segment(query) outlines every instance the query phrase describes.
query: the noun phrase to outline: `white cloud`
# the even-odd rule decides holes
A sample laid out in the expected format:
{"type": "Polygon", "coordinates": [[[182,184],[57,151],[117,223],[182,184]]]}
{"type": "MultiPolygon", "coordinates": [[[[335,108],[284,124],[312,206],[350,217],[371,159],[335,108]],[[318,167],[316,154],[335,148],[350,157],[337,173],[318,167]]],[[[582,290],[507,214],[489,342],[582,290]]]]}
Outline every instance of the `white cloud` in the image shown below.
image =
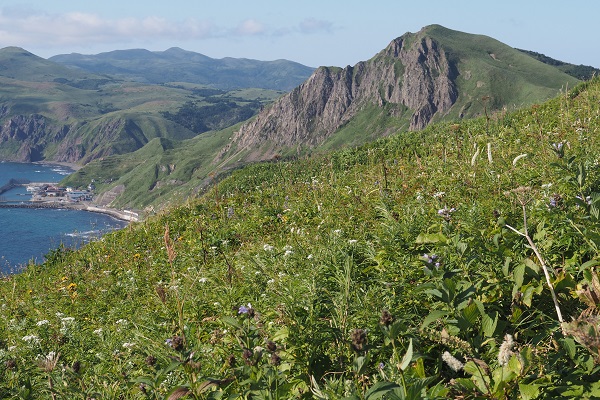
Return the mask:
{"type": "Polygon", "coordinates": [[[331,32],[333,28],[332,22],[323,20],[318,20],[314,18],[309,18],[300,22],[299,27],[299,32],[309,34],[321,32],[331,32]]]}
{"type": "Polygon", "coordinates": [[[184,40],[210,38],[221,35],[220,29],[206,20],[189,19],[182,21],[171,21],[161,17],[151,16],[143,18],[131,17],[116,19],[105,19],[96,14],[77,12],[61,14],[33,13],[28,14],[8,12],[0,8],[0,47],[12,45],[24,46],[49,47],[80,44],[142,41],[153,40],[184,40]]]}
{"type": "Polygon", "coordinates": [[[240,35],[246,36],[247,35],[256,35],[265,33],[266,29],[264,25],[260,22],[254,19],[247,19],[239,24],[236,29],[235,32],[240,35]]]}

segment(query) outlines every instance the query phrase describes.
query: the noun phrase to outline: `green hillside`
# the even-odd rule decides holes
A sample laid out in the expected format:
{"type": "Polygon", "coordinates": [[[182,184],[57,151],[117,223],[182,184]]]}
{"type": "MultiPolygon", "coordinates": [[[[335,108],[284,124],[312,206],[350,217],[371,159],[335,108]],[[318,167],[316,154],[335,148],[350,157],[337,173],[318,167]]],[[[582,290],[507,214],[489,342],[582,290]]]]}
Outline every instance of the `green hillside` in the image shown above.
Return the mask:
{"type": "MultiPolygon", "coordinates": [[[[102,238],[76,251],[61,248],[48,255],[44,265],[28,265],[21,273],[0,280],[0,362],[0,398],[184,398],[207,399],[238,398],[396,399],[495,398],[527,399],[590,398],[600,397],[599,283],[600,115],[600,80],[596,79],[544,103],[517,111],[453,123],[436,124],[418,132],[402,133],[359,147],[294,161],[257,164],[235,171],[197,199],[102,238]]],[[[154,140],[151,146],[167,155],[172,149],[169,142],[154,140]]]]}
{"type": "Polygon", "coordinates": [[[175,81],[167,85],[149,85],[71,69],[51,61],[45,60],[19,48],[0,48],[0,159],[19,161],[63,161],[84,164],[96,159],[135,151],[153,139],[161,137],[171,140],[184,140],[212,130],[219,130],[247,119],[283,93],[279,91],[260,89],[244,89],[229,91],[211,89],[201,85],[175,81]],[[195,114],[192,118],[184,111],[193,108],[195,114]]]}
{"type": "Polygon", "coordinates": [[[583,65],[577,65],[557,60],[540,53],[526,50],[517,49],[542,62],[556,67],[560,70],[578,79],[583,80],[589,80],[596,76],[600,75],[600,69],[591,66],[583,65]]]}

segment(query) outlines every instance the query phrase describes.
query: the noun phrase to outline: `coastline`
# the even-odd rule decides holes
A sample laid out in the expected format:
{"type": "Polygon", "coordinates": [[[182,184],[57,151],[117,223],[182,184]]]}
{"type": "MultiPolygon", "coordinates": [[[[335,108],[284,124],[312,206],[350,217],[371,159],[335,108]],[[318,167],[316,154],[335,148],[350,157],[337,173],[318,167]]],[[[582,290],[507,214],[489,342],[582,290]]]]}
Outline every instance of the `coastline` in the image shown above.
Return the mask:
{"type": "Polygon", "coordinates": [[[32,164],[47,165],[53,165],[65,167],[70,169],[74,171],[74,172],[77,171],[82,168],[82,166],[78,164],[69,162],[49,161],[34,161],[36,162],[32,162],[32,164]]]}
{"type": "Polygon", "coordinates": [[[89,204],[77,203],[70,203],[55,201],[29,201],[31,202],[9,203],[0,204],[0,208],[32,208],[30,209],[41,208],[66,209],[93,212],[108,215],[125,222],[138,222],[139,220],[137,214],[124,210],[113,209],[89,204]]]}

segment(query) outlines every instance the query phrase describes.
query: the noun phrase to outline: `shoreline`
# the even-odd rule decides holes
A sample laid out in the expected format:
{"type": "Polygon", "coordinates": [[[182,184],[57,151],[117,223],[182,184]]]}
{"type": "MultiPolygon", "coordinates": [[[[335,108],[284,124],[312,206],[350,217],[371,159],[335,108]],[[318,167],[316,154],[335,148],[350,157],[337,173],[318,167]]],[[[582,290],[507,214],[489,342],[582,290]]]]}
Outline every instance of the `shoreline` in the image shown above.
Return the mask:
{"type": "Polygon", "coordinates": [[[69,203],[54,201],[28,201],[30,202],[14,203],[4,203],[0,204],[0,208],[25,208],[34,209],[38,208],[61,209],[77,210],[98,213],[108,215],[125,222],[138,222],[139,220],[137,214],[126,210],[120,210],[102,207],[90,204],[74,203],[69,203]]]}

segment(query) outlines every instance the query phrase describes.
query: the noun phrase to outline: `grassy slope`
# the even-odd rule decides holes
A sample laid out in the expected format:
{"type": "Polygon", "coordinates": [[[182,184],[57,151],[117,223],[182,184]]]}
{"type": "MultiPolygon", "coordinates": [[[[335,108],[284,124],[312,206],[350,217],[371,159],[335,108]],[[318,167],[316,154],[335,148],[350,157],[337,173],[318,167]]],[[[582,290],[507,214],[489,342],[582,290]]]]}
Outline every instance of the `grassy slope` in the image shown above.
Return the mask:
{"type": "Polygon", "coordinates": [[[576,317],[587,307],[576,299],[575,288],[590,287],[597,258],[598,221],[590,207],[575,199],[599,190],[600,81],[536,107],[494,117],[488,126],[484,119],[432,126],[421,132],[404,133],[358,148],[291,162],[254,165],[235,172],[201,198],[108,236],[75,252],[56,250],[42,266],[29,266],[19,274],[1,281],[0,358],[7,368],[1,372],[0,395],[25,397],[28,381],[37,397],[53,388],[62,396],[144,398],[163,398],[178,387],[192,389],[198,398],[217,398],[221,394],[277,394],[280,398],[364,396],[369,388],[383,390],[421,385],[431,398],[497,396],[543,398],[595,395],[593,345],[590,353],[569,335],[562,337],[539,264],[524,239],[497,223],[497,217],[522,230],[521,200],[526,200],[529,228],[547,263],[554,268],[553,277],[566,318],[576,317]],[[503,367],[497,360],[504,334],[512,334],[521,355],[503,367]],[[445,350],[464,361],[468,355],[479,362],[455,373],[440,360],[445,350]],[[36,360],[52,351],[59,353],[58,368],[36,360]],[[393,326],[379,319],[385,308],[396,318],[393,326]],[[551,144],[562,143],[566,156],[559,159],[551,144]],[[237,312],[250,302],[256,318],[237,312]],[[263,348],[271,347],[267,340],[276,342],[276,357],[263,348]],[[423,254],[437,254],[437,269],[423,254]],[[444,219],[437,211],[455,209],[444,219]],[[586,169],[587,179],[575,179],[586,169]],[[491,162],[486,151],[489,142],[491,162]]]}

